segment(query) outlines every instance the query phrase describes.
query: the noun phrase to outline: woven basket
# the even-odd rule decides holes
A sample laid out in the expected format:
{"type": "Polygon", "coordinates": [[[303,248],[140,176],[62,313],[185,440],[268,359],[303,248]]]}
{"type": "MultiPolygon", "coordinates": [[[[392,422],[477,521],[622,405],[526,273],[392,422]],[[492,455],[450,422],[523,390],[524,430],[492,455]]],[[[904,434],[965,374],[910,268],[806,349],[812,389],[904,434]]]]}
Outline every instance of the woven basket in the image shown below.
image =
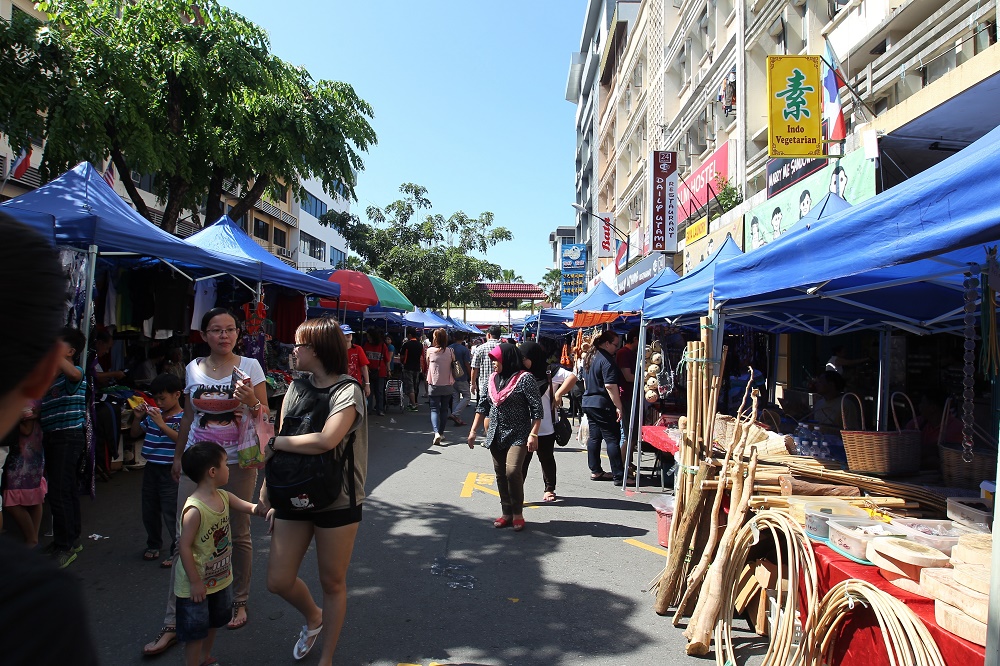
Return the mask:
{"type": "Polygon", "coordinates": [[[962,445],[950,445],[943,442],[950,414],[951,396],[946,401],[942,411],[942,419],[939,429],[938,449],[941,473],[945,487],[958,488],[978,489],[982,480],[994,480],[997,468],[997,452],[989,447],[996,444],[975,430],[972,435],[979,437],[981,443],[987,446],[976,445],[972,451],[973,457],[970,462],[964,462],[962,445]]]}
{"type": "Polygon", "coordinates": [[[713,435],[713,439],[721,448],[725,449],[731,444],[736,425],[736,418],[723,414],[716,414],[713,435]]]}
{"type": "Polygon", "coordinates": [[[900,475],[916,473],[919,469],[921,460],[921,432],[917,430],[904,430],[900,428],[899,423],[892,400],[897,394],[902,396],[910,405],[912,411],[912,402],[903,393],[893,393],[890,399],[890,405],[897,430],[893,432],[873,432],[865,430],[863,406],[859,397],[852,393],[846,393],[841,400],[842,419],[846,421],[844,410],[844,400],[849,395],[858,401],[861,417],[861,430],[857,431],[842,430],[841,434],[850,471],[882,475],[900,475]]]}

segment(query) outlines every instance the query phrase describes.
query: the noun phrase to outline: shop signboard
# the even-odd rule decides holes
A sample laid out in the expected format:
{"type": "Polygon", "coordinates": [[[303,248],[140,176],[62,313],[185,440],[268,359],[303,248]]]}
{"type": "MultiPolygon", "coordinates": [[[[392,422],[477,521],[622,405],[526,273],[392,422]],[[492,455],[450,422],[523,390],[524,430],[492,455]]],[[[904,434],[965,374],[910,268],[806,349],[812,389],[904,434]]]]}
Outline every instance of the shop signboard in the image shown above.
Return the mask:
{"type": "Polygon", "coordinates": [[[598,223],[598,239],[599,243],[598,258],[613,258],[615,255],[615,231],[610,213],[598,213],[597,216],[601,219],[598,223]]]}
{"type": "Polygon", "coordinates": [[[617,284],[617,293],[622,294],[651,279],[664,269],[666,265],[666,255],[659,252],[654,252],[640,261],[624,272],[618,275],[617,284]]]}
{"type": "Polygon", "coordinates": [[[686,247],[706,236],[708,232],[708,216],[703,216],[688,226],[685,231],[685,239],[686,247]]]}
{"type": "Polygon", "coordinates": [[[821,170],[799,181],[750,211],[746,216],[744,246],[744,251],[751,251],[769,242],[786,231],[811,210],[812,206],[829,192],[839,193],[848,203],[855,205],[875,195],[875,167],[873,162],[865,157],[864,150],[858,149],[837,160],[832,160],[821,170]]]}
{"type": "Polygon", "coordinates": [[[650,176],[649,191],[651,195],[651,204],[649,209],[651,214],[651,250],[656,251],[677,252],[677,201],[678,179],[676,153],[671,151],[652,151],[650,161],[650,176]]]}
{"type": "Polygon", "coordinates": [[[829,163],[826,158],[815,159],[795,158],[777,158],[768,161],[766,167],[767,199],[769,199],[798,183],[807,177],[823,169],[829,163]]]}
{"type": "Polygon", "coordinates": [[[822,95],[821,58],[817,56],[767,56],[767,70],[769,157],[797,157],[816,158],[825,154],[822,132],[822,95]]]}
{"type": "Polygon", "coordinates": [[[586,244],[563,244],[561,252],[561,269],[562,273],[561,288],[561,306],[564,307],[586,290],[586,280],[585,273],[587,258],[586,244]]]}
{"type": "Polygon", "coordinates": [[[686,243],[684,250],[683,274],[687,274],[721,247],[727,236],[731,236],[738,246],[742,248],[744,236],[743,223],[743,217],[740,216],[719,227],[700,239],[690,243],[686,243]]]}
{"type": "Polygon", "coordinates": [[[710,155],[708,159],[689,176],[678,184],[677,201],[680,219],[684,219],[695,213],[718,194],[717,178],[721,177],[729,179],[729,142],[727,141],[710,155]]]}
{"type": "Polygon", "coordinates": [[[617,245],[615,264],[616,268],[616,272],[620,272],[624,270],[630,258],[629,249],[629,243],[616,239],[617,245]]]}

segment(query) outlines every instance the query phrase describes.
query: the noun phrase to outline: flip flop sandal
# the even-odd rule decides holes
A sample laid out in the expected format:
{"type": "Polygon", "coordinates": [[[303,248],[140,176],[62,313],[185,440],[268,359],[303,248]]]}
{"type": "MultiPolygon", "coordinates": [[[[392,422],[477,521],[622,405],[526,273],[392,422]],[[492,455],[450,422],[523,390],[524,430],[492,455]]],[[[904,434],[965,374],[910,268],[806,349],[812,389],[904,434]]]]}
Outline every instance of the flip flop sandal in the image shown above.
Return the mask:
{"type": "Polygon", "coordinates": [[[241,602],[233,602],[233,618],[227,626],[228,629],[233,630],[237,630],[247,626],[249,619],[246,610],[247,601],[241,602]],[[245,617],[243,622],[234,626],[233,621],[235,620],[237,612],[241,608],[245,609],[244,610],[245,617]]]}
{"type": "Polygon", "coordinates": [[[553,492],[544,492],[542,500],[544,502],[554,502],[558,499],[556,494],[553,492]]]}
{"type": "Polygon", "coordinates": [[[300,661],[306,657],[313,647],[320,633],[322,632],[323,626],[321,625],[315,629],[309,630],[307,625],[303,625],[300,632],[298,640],[293,648],[293,658],[300,661]]]}
{"type": "Polygon", "coordinates": [[[511,520],[505,516],[501,516],[493,521],[493,527],[499,529],[506,528],[512,524],[511,520]]]}
{"type": "Polygon", "coordinates": [[[143,651],[143,656],[153,656],[161,654],[177,643],[176,631],[176,627],[163,626],[159,631],[159,632],[151,643],[153,645],[158,644],[164,636],[169,633],[174,635],[164,644],[158,648],[148,649],[144,646],[143,651]]]}
{"type": "Polygon", "coordinates": [[[172,567],[173,563],[173,559],[169,559],[162,561],[160,564],[160,568],[167,569],[173,568],[172,567]]]}
{"type": "Polygon", "coordinates": [[[148,561],[154,561],[160,559],[160,551],[153,549],[146,549],[142,556],[143,560],[148,561]]]}

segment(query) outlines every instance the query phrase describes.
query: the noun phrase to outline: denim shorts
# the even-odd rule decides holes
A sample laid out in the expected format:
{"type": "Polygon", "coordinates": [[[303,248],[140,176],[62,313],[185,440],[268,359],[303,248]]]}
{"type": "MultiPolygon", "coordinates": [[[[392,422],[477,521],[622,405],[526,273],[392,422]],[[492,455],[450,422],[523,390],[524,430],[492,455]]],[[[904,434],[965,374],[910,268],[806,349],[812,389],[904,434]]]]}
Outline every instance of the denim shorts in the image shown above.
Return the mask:
{"type": "MultiPolygon", "coordinates": [[[[199,603],[192,602],[190,598],[176,597],[176,629],[178,642],[186,642],[202,640],[206,638],[210,628],[220,628],[227,625],[233,617],[232,596],[232,585],[223,589],[206,595],[206,599],[199,603]]],[[[175,566],[182,565],[179,560],[175,566]]]]}

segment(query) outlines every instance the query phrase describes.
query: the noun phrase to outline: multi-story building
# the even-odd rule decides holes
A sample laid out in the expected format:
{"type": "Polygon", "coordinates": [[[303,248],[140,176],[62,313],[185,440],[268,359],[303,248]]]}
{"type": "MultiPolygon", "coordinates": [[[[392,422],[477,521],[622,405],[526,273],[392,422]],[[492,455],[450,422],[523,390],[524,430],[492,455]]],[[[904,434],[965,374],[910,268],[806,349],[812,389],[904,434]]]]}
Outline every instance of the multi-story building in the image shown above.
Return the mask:
{"type": "MultiPolygon", "coordinates": [[[[767,156],[766,60],[768,55],[826,54],[828,42],[851,86],[840,88],[848,135],[842,148],[845,155],[862,149],[862,134],[878,137],[879,164],[870,191],[882,191],[941,160],[999,125],[1000,51],[996,46],[996,1],[926,0],[644,0],[638,3],[607,3],[601,10],[612,18],[605,31],[594,23],[595,2],[588,3],[581,54],[575,54],[569,82],[589,80],[573,71],[583,71],[589,48],[601,49],[597,89],[585,97],[583,86],[566,90],[578,93],[577,201],[591,210],[612,213],[619,231],[629,233],[631,255],[648,252],[644,239],[648,223],[648,154],[655,149],[677,151],[679,166],[678,208],[682,227],[704,216],[716,217],[717,176],[723,176],[756,202],[765,201],[767,156]],[[593,98],[597,97],[597,172],[589,170],[593,98]]],[[[580,213],[577,226],[582,232],[592,219],[580,213]]],[[[710,221],[708,231],[730,220],[710,221]]]]}
{"type": "Polygon", "coordinates": [[[549,240],[553,255],[552,264],[552,268],[559,268],[562,254],[562,249],[564,245],[576,243],[576,227],[570,226],[558,226],[556,230],[550,233],[549,240]]]}
{"type": "Polygon", "coordinates": [[[335,230],[319,223],[319,218],[329,210],[349,212],[349,201],[342,195],[332,196],[326,193],[320,181],[312,179],[304,181],[303,185],[307,191],[306,197],[298,203],[298,217],[300,224],[298,247],[298,268],[306,271],[319,269],[340,268],[346,259],[346,242],[335,230]]]}

